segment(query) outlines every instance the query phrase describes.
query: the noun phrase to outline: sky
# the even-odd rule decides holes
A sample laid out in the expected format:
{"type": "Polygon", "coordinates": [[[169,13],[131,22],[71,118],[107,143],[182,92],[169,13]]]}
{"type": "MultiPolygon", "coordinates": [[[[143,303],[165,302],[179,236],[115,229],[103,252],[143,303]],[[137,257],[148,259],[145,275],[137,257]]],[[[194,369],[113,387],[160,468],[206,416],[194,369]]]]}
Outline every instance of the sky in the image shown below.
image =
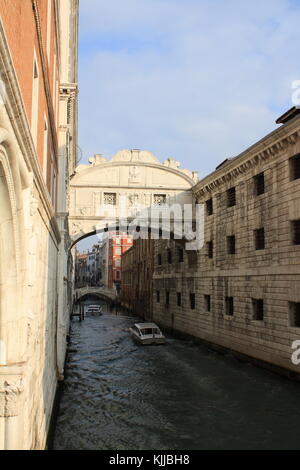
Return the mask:
{"type": "Polygon", "coordinates": [[[79,142],[81,163],[87,163],[89,156],[99,153],[110,159],[118,150],[137,148],[153,152],[161,161],[171,156],[181,162],[181,167],[199,172],[199,177],[205,177],[223,160],[237,155],[277,127],[275,119],[292,106],[292,81],[300,80],[299,59],[300,29],[300,0],[253,0],[249,2],[238,0],[100,0],[81,0],[79,55],[79,142]]]}

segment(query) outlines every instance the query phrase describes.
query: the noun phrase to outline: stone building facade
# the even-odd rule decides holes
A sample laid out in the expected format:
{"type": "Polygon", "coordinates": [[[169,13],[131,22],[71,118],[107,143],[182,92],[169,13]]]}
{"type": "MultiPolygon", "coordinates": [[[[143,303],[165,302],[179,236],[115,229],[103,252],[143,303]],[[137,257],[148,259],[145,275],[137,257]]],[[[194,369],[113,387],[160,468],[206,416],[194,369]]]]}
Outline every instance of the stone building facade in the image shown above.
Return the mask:
{"type": "Polygon", "coordinates": [[[192,190],[197,203],[205,205],[205,243],[201,250],[194,253],[195,265],[190,266],[188,257],[174,241],[155,241],[153,285],[153,319],[160,325],[190,336],[294,373],[299,373],[299,367],[292,362],[292,343],[300,338],[300,114],[291,112],[283,125],[235,158],[226,160],[211,174],[197,183],[192,190]]]}
{"type": "Polygon", "coordinates": [[[0,57],[1,85],[0,122],[0,449],[45,449],[58,381],[62,378],[68,323],[68,303],[70,295],[67,279],[69,274],[68,228],[66,222],[66,199],[68,190],[66,175],[76,163],[76,108],[77,28],[78,0],[0,0],[0,57]],[[64,112],[63,101],[66,105],[64,112]]]}

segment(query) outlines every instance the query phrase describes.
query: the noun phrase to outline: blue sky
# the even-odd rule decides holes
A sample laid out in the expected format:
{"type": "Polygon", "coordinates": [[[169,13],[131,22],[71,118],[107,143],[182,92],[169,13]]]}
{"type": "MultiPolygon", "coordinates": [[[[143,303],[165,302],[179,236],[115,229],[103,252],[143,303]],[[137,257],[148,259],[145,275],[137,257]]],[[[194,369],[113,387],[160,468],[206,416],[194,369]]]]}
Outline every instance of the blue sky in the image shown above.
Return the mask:
{"type": "Polygon", "coordinates": [[[235,156],[276,127],[275,119],[291,106],[291,82],[300,78],[299,61],[300,27],[300,0],[253,0],[249,2],[238,0],[109,0],[81,0],[79,63],[79,95],[80,125],[79,142],[82,152],[82,164],[96,152],[111,158],[119,149],[136,148],[151,150],[161,161],[171,156],[182,163],[182,167],[198,171],[200,177],[204,177],[226,158],[235,156]]]}

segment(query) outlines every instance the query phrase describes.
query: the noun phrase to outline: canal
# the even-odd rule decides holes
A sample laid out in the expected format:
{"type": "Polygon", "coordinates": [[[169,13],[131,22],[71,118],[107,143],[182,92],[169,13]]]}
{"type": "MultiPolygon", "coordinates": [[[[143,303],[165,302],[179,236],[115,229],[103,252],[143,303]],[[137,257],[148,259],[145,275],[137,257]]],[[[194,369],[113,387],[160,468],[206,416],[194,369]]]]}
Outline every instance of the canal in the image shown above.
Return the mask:
{"type": "Polygon", "coordinates": [[[223,356],[187,341],[169,338],[166,345],[152,346],[139,346],[133,342],[127,330],[137,318],[109,313],[104,305],[104,314],[100,316],[87,316],[84,322],[72,321],[72,330],[65,381],[55,433],[54,449],[78,450],[180,450],[223,449],[300,449],[299,431],[300,427],[300,385],[249,364],[241,363],[229,356],[223,356]]]}

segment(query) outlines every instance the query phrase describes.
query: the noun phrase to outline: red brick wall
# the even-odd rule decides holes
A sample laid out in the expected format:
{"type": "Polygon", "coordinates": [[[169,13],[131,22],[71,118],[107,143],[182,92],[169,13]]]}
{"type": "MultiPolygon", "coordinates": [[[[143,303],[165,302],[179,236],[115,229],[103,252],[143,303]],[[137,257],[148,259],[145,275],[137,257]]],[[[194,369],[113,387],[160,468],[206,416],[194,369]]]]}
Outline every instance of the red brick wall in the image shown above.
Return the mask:
{"type": "MultiPolygon", "coordinates": [[[[39,99],[38,120],[37,143],[37,151],[39,162],[43,168],[44,142],[44,116],[46,116],[48,122],[49,136],[49,152],[54,155],[54,168],[53,165],[49,171],[57,171],[57,164],[55,152],[54,153],[56,135],[53,141],[51,135],[49,113],[42,70],[42,66],[35,21],[32,0],[0,0],[0,10],[2,21],[20,88],[29,124],[31,124],[32,104],[32,94],[34,50],[35,49],[38,62],[39,72],[39,99]]],[[[53,105],[55,102],[55,90],[53,90],[54,63],[54,59],[56,44],[54,4],[53,0],[49,0],[52,3],[50,60],[48,65],[47,50],[47,22],[48,0],[38,0],[38,7],[40,16],[44,53],[47,64],[46,74],[48,75],[53,105]]],[[[52,178],[48,178],[48,188],[50,192],[49,182],[52,178]]],[[[58,78],[58,70],[56,65],[56,74],[58,78]]]]}

